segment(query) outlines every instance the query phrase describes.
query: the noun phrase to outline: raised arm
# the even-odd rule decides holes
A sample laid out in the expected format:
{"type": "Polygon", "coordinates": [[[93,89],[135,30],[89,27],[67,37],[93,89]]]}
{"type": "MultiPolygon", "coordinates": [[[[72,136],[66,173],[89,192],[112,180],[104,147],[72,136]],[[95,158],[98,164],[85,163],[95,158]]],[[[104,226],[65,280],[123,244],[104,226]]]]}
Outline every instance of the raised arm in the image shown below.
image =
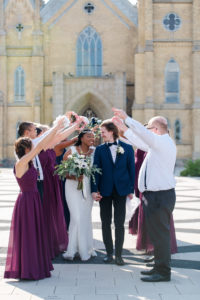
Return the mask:
{"type": "Polygon", "coordinates": [[[54,147],[54,150],[56,154],[56,156],[59,156],[63,154],[63,150],[66,148],[70,147],[72,145],[77,141],[77,137],[75,137],[70,140],[66,140],[61,142],[54,147]]]}
{"type": "Polygon", "coordinates": [[[128,116],[123,110],[115,108],[112,108],[113,111],[115,116],[123,120],[124,120],[125,123],[134,133],[136,135],[146,144],[150,147],[148,148],[152,148],[156,147],[156,143],[158,136],[153,133],[146,128],[139,122],[129,117],[128,116]]]}
{"type": "Polygon", "coordinates": [[[113,117],[112,120],[113,122],[123,134],[126,139],[124,139],[122,140],[126,143],[132,144],[131,145],[136,147],[146,152],[147,152],[149,148],[147,144],[138,136],[130,129],[127,127],[119,117],[113,117]]]}
{"type": "Polygon", "coordinates": [[[124,134],[124,135],[131,144],[131,145],[136,147],[137,148],[146,152],[148,152],[149,148],[147,144],[138,136],[132,131],[130,130],[132,129],[127,129],[126,133],[125,131],[124,134]]]}
{"type": "MultiPolygon", "coordinates": [[[[143,141],[149,148],[154,148],[156,145],[156,141],[157,135],[156,135],[150,131],[139,122],[129,117],[128,116],[125,120],[125,124],[132,130],[135,135],[139,137],[139,139],[143,141]]],[[[138,148],[142,150],[146,151],[148,151],[144,149],[139,147],[139,145],[137,145],[138,148]]]]}
{"type": "Polygon", "coordinates": [[[22,177],[28,168],[28,163],[43,149],[48,148],[48,144],[51,142],[52,138],[56,135],[57,131],[61,130],[63,126],[63,122],[61,119],[56,126],[52,128],[46,136],[34,147],[34,144],[31,150],[17,161],[16,166],[15,164],[16,175],[18,178],[22,177]]]}

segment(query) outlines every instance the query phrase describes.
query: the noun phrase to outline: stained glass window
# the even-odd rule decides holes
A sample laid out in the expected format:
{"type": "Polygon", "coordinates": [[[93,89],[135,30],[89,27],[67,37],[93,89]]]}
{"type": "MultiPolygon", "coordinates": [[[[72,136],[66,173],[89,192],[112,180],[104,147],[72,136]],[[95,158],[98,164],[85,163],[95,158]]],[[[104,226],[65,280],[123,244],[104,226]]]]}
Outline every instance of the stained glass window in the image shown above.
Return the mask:
{"type": "Polygon", "coordinates": [[[180,143],[181,139],[181,124],[180,120],[177,119],[174,124],[174,137],[177,143],[180,143]]]}
{"type": "Polygon", "coordinates": [[[176,14],[174,13],[170,13],[168,14],[164,17],[163,22],[164,28],[170,31],[175,31],[179,29],[181,25],[181,20],[179,16],[176,14]]]}
{"type": "Polygon", "coordinates": [[[175,61],[172,57],[168,63],[167,63],[165,71],[165,101],[168,103],[178,103],[179,101],[179,96],[180,84],[179,85],[180,78],[179,80],[180,74],[179,67],[176,61],[175,61]]]}
{"type": "Polygon", "coordinates": [[[93,28],[89,26],[89,27],[85,28],[80,34],[77,41],[77,71],[76,69],[77,76],[101,76],[102,74],[102,44],[101,40],[99,36],[93,28]]]}
{"type": "Polygon", "coordinates": [[[22,67],[20,66],[19,65],[15,71],[14,80],[14,95],[15,101],[25,101],[25,73],[22,67]]]}

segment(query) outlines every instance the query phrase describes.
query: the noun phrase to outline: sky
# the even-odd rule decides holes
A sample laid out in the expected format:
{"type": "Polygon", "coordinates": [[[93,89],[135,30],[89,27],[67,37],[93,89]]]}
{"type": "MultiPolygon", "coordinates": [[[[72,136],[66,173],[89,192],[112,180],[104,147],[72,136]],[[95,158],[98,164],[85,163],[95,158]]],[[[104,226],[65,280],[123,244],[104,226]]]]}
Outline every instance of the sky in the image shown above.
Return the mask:
{"type": "Polygon", "coordinates": [[[130,0],[128,1],[132,3],[132,4],[136,4],[137,0],[130,0]]]}
{"type": "MultiPolygon", "coordinates": [[[[127,0],[133,4],[136,4],[137,0],[127,0]]],[[[45,2],[45,3],[49,1],[50,0],[44,0],[45,2]]]]}

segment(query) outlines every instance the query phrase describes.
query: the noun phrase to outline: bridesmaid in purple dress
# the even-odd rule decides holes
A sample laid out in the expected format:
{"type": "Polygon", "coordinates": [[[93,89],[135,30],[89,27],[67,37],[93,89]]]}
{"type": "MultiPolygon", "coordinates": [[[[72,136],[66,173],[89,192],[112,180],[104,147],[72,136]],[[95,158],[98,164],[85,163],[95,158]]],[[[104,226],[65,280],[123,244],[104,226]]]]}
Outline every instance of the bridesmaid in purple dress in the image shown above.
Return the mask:
{"type": "Polygon", "coordinates": [[[34,149],[32,146],[32,141],[28,138],[21,138],[16,141],[15,146],[15,151],[19,159],[15,165],[14,172],[21,191],[20,192],[16,201],[12,217],[7,255],[4,278],[14,278],[36,280],[51,276],[50,272],[53,268],[50,258],[47,240],[46,239],[46,227],[45,229],[43,210],[41,204],[40,196],[37,187],[37,172],[32,163],[32,159],[44,148],[46,148],[49,142],[51,142],[57,132],[62,126],[61,122],[51,130],[51,131],[34,149]]]}
{"type": "Polygon", "coordinates": [[[44,188],[43,203],[43,207],[45,214],[45,223],[48,230],[47,235],[49,247],[50,254],[52,259],[67,248],[68,242],[68,235],[65,222],[63,206],[62,201],[62,194],[60,181],[58,175],[54,175],[56,162],[56,155],[54,149],[49,149],[46,151],[41,153],[39,156],[43,168],[44,178],[44,188]],[[47,162],[44,168],[43,163],[47,158],[47,162]]]}
{"type": "MultiPolygon", "coordinates": [[[[63,206],[62,201],[62,190],[61,183],[59,179],[58,175],[54,175],[56,162],[56,152],[52,149],[48,149],[47,151],[43,151],[39,154],[39,158],[42,166],[44,178],[43,208],[44,212],[44,219],[45,225],[47,229],[47,234],[48,246],[51,258],[54,259],[61,252],[65,251],[67,247],[68,243],[68,236],[64,214],[63,206]]],[[[72,126],[61,133],[60,134],[56,144],[67,138],[72,133],[79,128],[82,118],[77,117],[76,122],[72,124],[72,126]]],[[[55,143],[52,143],[52,148],[54,148],[55,143]]]]}
{"type": "MultiPolygon", "coordinates": [[[[138,187],[138,181],[139,171],[141,167],[143,161],[147,153],[139,149],[137,149],[135,153],[135,196],[139,198],[141,202],[139,206],[136,210],[131,219],[129,223],[129,233],[133,235],[137,234],[136,249],[139,250],[144,250],[148,254],[152,254],[154,249],[152,243],[151,243],[145,227],[145,221],[142,203],[142,194],[139,192],[138,187]]],[[[170,225],[171,247],[171,254],[177,253],[177,245],[175,231],[173,217],[171,214],[170,225]]]]}

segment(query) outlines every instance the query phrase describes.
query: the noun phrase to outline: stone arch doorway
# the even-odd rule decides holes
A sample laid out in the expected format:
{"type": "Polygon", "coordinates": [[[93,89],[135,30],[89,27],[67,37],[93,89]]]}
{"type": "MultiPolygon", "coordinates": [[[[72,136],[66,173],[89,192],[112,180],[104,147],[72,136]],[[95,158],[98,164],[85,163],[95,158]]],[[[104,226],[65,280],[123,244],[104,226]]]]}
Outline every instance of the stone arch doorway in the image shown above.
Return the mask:
{"type": "Polygon", "coordinates": [[[102,120],[110,118],[112,116],[112,112],[111,108],[112,108],[111,104],[99,94],[98,95],[94,92],[87,92],[80,95],[78,95],[69,101],[65,106],[65,111],[69,110],[73,110],[74,111],[80,115],[85,115],[87,114],[90,119],[90,115],[93,116],[97,117],[102,120]]]}

